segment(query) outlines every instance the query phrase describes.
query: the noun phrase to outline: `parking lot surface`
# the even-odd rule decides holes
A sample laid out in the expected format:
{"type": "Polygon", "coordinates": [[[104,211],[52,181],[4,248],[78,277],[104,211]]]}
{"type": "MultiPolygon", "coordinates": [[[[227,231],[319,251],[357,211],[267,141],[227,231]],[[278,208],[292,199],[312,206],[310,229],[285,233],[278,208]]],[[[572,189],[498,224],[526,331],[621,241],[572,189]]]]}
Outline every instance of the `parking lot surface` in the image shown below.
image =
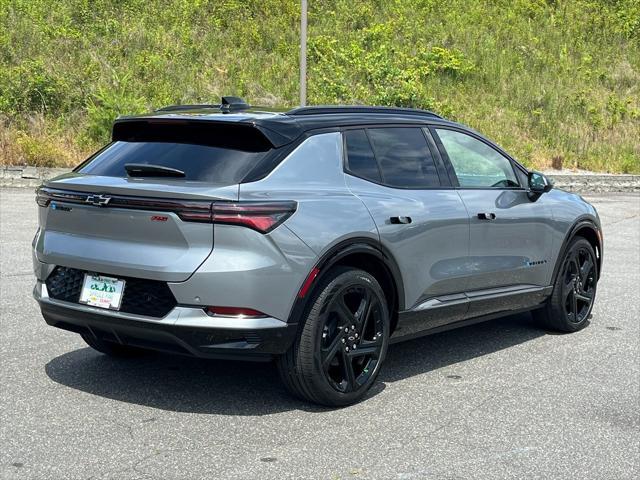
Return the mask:
{"type": "Polygon", "coordinates": [[[115,360],[94,352],[76,335],[46,326],[31,295],[34,280],[31,270],[30,242],[36,229],[36,209],[33,190],[0,189],[0,391],[1,401],[0,476],[7,479],[246,479],[468,479],[541,478],[636,479],[640,471],[640,196],[617,194],[586,196],[600,210],[605,236],[605,266],[590,327],[573,335],[554,335],[536,327],[528,314],[509,317],[392,346],[376,386],[365,401],[352,407],[332,411],[294,400],[283,390],[273,365],[211,361],[159,355],[133,360],[115,360]]]}

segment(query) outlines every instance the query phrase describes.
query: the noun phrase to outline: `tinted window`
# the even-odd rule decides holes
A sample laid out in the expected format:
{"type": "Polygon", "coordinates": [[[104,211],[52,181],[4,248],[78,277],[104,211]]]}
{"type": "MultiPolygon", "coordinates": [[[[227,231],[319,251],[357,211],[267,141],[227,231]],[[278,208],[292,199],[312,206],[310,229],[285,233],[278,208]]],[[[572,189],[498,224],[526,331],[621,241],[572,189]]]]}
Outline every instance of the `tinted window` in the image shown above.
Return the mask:
{"type": "Polygon", "coordinates": [[[435,165],[422,130],[418,128],[377,128],[367,130],[377,160],[380,166],[384,183],[390,186],[412,188],[439,186],[439,181],[435,165]]]}
{"type": "Polygon", "coordinates": [[[510,161],[497,151],[486,144],[468,135],[456,131],[444,129],[436,129],[438,135],[449,157],[451,163],[456,173],[460,186],[467,187],[517,187],[519,184],[510,161]]]}
{"type": "Polygon", "coordinates": [[[380,172],[365,130],[349,130],[345,132],[345,137],[347,152],[348,170],[355,175],[367,179],[380,183],[381,181],[380,172]]]}
{"type": "Polygon", "coordinates": [[[136,142],[116,141],[98,154],[79,169],[79,173],[117,177],[128,177],[124,167],[127,163],[150,164],[164,166],[181,170],[185,172],[184,180],[206,182],[220,184],[232,184],[239,183],[242,179],[257,162],[266,155],[266,152],[250,152],[204,145],[181,143],[149,142],[136,142]]]}

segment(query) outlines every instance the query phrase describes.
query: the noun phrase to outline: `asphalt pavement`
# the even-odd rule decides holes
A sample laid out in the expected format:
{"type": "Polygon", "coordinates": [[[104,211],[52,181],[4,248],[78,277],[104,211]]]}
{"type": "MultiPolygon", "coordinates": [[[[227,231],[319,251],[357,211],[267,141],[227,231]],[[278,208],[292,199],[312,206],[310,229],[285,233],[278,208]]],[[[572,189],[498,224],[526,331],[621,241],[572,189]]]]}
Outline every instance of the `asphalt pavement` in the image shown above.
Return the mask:
{"type": "Polygon", "coordinates": [[[572,335],[556,335],[537,328],[528,314],[509,317],[392,346],[376,386],[361,404],[338,410],[319,408],[288,397],[272,365],[198,360],[156,354],[136,360],[115,360],[94,352],[76,335],[46,326],[31,295],[33,285],[30,246],[37,222],[33,190],[5,189],[0,191],[0,477],[7,479],[340,479],[636,479],[640,473],[640,196],[619,194],[586,196],[600,210],[605,234],[605,266],[590,327],[572,335]]]}

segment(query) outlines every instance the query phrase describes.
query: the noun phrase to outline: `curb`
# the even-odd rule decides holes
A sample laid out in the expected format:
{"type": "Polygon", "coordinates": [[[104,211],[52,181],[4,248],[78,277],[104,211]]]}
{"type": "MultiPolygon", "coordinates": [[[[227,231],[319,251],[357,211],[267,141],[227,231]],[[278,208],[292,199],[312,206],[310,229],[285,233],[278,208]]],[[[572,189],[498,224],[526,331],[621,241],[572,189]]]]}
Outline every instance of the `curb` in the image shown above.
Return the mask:
{"type": "Polygon", "coordinates": [[[546,174],[553,180],[555,187],[568,191],[576,193],[592,193],[615,192],[640,192],[640,175],[622,174],[577,173],[560,173],[550,172],[546,174]]]}
{"type": "MultiPolygon", "coordinates": [[[[546,174],[553,180],[556,187],[565,190],[576,193],[628,192],[640,192],[640,175],[618,174],[578,173],[560,173],[550,172],[546,174]]],[[[10,166],[0,169],[0,187],[17,187],[36,188],[46,180],[70,171],[66,168],[53,168],[22,166],[10,166]]]]}
{"type": "Polygon", "coordinates": [[[54,168],[23,166],[7,166],[0,169],[0,187],[18,187],[35,188],[41,185],[44,181],[59,175],[69,172],[69,168],[54,168]]]}

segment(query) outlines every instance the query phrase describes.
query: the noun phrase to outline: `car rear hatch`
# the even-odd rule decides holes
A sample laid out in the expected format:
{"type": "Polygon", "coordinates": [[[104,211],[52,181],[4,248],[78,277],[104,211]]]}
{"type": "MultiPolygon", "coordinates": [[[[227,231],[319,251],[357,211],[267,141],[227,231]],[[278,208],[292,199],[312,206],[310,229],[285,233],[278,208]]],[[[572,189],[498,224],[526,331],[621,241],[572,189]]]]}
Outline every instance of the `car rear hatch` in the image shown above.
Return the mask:
{"type": "Polygon", "coordinates": [[[257,129],[250,125],[231,125],[218,122],[198,122],[146,119],[115,128],[113,142],[70,173],[49,181],[38,190],[39,218],[40,228],[35,247],[37,259],[42,262],[75,269],[120,277],[131,277],[172,282],[186,281],[212,252],[214,244],[212,213],[214,204],[233,205],[238,199],[238,185],[242,178],[274,150],[273,144],[257,129]]]}

